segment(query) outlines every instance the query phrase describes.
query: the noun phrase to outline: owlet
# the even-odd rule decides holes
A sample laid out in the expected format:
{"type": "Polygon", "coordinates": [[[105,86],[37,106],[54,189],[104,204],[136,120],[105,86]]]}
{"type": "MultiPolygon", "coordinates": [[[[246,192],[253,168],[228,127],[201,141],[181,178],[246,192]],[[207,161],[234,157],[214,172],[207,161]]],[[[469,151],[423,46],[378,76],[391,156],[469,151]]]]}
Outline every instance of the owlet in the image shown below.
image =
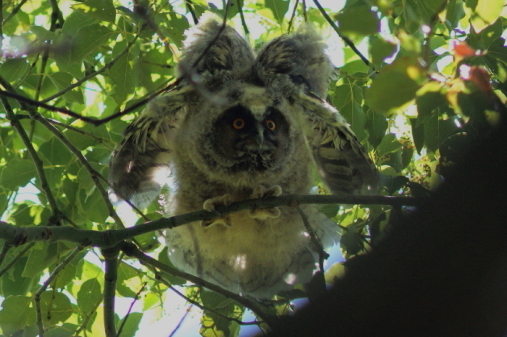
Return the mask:
{"type": "MultiPolygon", "coordinates": [[[[378,180],[375,166],[341,115],[325,101],[328,85],[334,73],[333,66],[324,52],[325,45],[320,36],[306,25],[293,34],[281,36],[267,43],[256,53],[235,30],[214,17],[204,15],[200,24],[188,31],[182,56],[177,68],[181,83],[177,88],[151,101],[139,117],[125,130],[123,139],[112,155],[110,165],[110,183],[117,198],[128,200],[143,208],[158,194],[169,172],[174,176],[175,190],[171,197],[169,214],[176,215],[204,209],[211,211],[217,206],[241,200],[288,194],[307,194],[312,186],[315,168],[333,193],[374,193],[378,180]]],[[[276,207],[267,209],[244,210],[212,221],[193,223],[169,230],[166,234],[170,260],[176,267],[237,293],[258,298],[268,298],[297,284],[308,282],[316,268],[318,250],[312,243],[297,208],[276,207]]],[[[310,206],[302,206],[303,210],[316,235],[327,248],[339,238],[336,224],[310,206]]]]}

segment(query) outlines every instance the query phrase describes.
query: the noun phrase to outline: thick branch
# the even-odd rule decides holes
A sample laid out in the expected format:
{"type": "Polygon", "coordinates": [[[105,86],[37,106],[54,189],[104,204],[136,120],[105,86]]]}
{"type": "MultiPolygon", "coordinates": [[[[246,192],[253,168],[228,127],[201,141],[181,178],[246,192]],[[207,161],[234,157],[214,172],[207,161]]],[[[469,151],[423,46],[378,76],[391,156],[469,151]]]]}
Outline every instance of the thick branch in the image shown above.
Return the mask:
{"type": "Polygon", "coordinates": [[[111,247],[126,239],[132,238],[138,235],[155,231],[172,228],[196,221],[214,219],[224,215],[248,209],[263,208],[270,208],[279,206],[296,207],[301,204],[376,204],[396,206],[418,206],[422,200],[408,197],[360,196],[306,195],[284,195],[277,197],[272,197],[264,199],[253,199],[236,202],[228,206],[220,206],[216,208],[216,212],[209,212],[205,210],[197,211],[168,218],[164,218],[133,227],[123,229],[102,231],[84,230],[66,226],[56,227],[43,226],[31,227],[17,227],[4,222],[0,222],[0,238],[16,246],[30,242],[39,241],[59,241],[63,240],[73,242],[85,246],[95,246],[103,248],[111,247]]]}

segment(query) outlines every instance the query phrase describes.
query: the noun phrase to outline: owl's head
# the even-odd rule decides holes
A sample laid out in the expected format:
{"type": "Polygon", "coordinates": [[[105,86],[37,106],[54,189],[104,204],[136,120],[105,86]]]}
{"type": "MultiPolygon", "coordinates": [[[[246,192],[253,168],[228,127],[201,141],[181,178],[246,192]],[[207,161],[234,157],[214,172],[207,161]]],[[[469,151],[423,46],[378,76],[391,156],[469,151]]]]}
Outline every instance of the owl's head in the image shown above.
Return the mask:
{"type": "Polygon", "coordinates": [[[288,168],[297,148],[305,145],[304,136],[296,130],[300,130],[299,115],[284,97],[279,97],[265,88],[243,83],[236,83],[218,94],[228,104],[211,103],[200,105],[199,112],[190,113],[181,133],[183,148],[188,154],[187,158],[195,163],[195,167],[201,168],[218,180],[233,178],[238,185],[249,185],[255,181],[270,179],[288,168]]]}

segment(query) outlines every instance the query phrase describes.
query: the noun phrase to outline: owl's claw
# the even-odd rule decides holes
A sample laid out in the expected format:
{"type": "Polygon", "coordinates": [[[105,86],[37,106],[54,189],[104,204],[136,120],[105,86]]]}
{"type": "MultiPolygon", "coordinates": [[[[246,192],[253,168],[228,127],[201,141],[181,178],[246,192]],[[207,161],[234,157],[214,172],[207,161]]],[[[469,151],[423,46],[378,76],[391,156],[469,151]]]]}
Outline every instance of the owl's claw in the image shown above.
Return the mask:
{"type": "MultiPolygon", "coordinates": [[[[203,209],[208,210],[206,211],[212,212],[218,215],[222,215],[214,209],[218,206],[227,206],[233,201],[231,194],[226,194],[221,196],[216,197],[205,200],[203,204],[203,209]]],[[[227,227],[231,227],[230,218],[227,214],[226,216],[214,219],[206,220],[201,221],[201,225],[204,227],[208,227],[214,225],[222,225],[227,227]]]]}
{"type": "MultiPolygon", "coordinates": [[[[275,185],[267,189],[259,185],[252,191],[251,198],[257,199],[258,198],[265,198],[282,195],[282,189],[279,185],[275,185]]],[[[251,218],[259,220],[265,220],[268,218],[276,218],[280,216],[281,212],[278,207],[272,207],[274,208],[254,209],[250,210],[249,215],[251,218]]]]}

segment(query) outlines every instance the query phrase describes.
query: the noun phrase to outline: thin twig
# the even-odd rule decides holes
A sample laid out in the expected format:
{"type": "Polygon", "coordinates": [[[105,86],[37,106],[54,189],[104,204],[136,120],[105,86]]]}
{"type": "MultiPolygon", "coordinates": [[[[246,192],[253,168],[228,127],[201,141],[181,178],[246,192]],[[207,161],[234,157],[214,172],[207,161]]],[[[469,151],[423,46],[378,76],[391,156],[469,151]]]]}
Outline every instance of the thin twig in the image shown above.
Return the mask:
{"type": "Polygon", "coordinates": [[[135,43],[139,36],[138,34],[134,36],[132,41],[128,43],[125,49],[119,54],[109,62],[105,64],[102,68],[96,71],[89,74],[76,82],[71,84],[57,93],[51,96],[40,101],[40,102],[45,103],[59,97],[69,91],[79,86],[83,83],[96,76],[104,72],[110,68],[120,59],[128,52],[135,43]]]}
{"type": "MultiPolygon", "coordinates": [[[[60,126],[61,127],[75,132],[89,137],[95,140],[96,142],[101,144],[107,147],[108,149],[113,150],[114,148],[106,143],[107,139],[100,137],[94,135],[81,129],[64,123],[54,119],[48,118],[46,118],[47,121],[54,125],[60,126]]],[[[22,119],[32,119],[29,115],[17,114],[16,113],[16,118],[21,120],[22,119]]]]}
{"type": "Polygon", "coordinates": [[[324,250],[324,248],[319,238],[318,238],[310,224],[306,215],[299,205],[297,208],[297,210],[302,219],[307,232],[310,236],[311,241],[317,250],[319,257],[319,268],[322,273],[324,273],[324,260],[328,258],[330,256],[324,250]]]}
{"type": "Polygon", "coordinates": [[[377,71],[372,63],[361,53],[350,39],[339,32],[339,28],[337,26],[324,9],[320,4],[318,0],[313,0],[315,4],[318,8],[321,13],[325,18],[338,35],[345,43],[347,45],[355,52],[367,66],[375,72],[377,72],[377,71]]]}
{"type": "Polygon", "coordinates": [[[290,18],[287,31],[290,32],[292,31],[292,28],[296,13],[297,8],[299,4],[300,0],[297,0],[294,6],[293,11],[290,18]]]}
{"type": "Polygon", "coordinates": [[[307,21],[308,23],[307,10],[306,0],[302,0],[303,8],[303,14],[305,24],[307,21]]]}
{"type": "Polygon", "coordinates": [[[141,288],[136,294],[132,302],[131,303],[127,312],[121,323],[120,327],[118,329],[117,336],[121,336],[121,333],[132,310],[135,303],[139,298],[142,292],[143,292],[147,285],[147,282],[145,282],[142,286],[141,288]]]}
{"type": "Polygon", "coordinates": [[[36,313],[36,324],[38,328],[39,334],[40,337],[43,337],[44,333],[44,329],[41,308],[40,297],[45,290],[47,289],[50,284],[56,277],[72,260],[84,247],[78,246],[57,266],[55,268],[52,272],[48,278],[37,291],[34,296],[34,301],[36,313]]]}
{"type": "Polygon", "coordinates": [[[5,267],[0,270],[0,278],[6,272],[22,257],[35,245],[35,242],[31,242],[23,249],[10,261],[5,266],[5,267]]]}
{"type": "MultiPolygon", "coordinates": [[[[122,242],[120,246],[122,251],[129,256],[137,258],[142,263],[147,264],[171,275],[185,279],[195,284],[209,289],[223,295],[228,298],[237,302],[243,306],[251,310],[260,317],[265,323],[269,324],[274,322],[274,318],[266,314],[258,304],[243,297],[237,294],[233,293],[218,286],[193,275],[181,271],[172,267],[166,265],[157,260],[150,257],[142,252],[133,244],[125,242],[122,242]]],[[[186,299],[192,303],[192,301],[187,298],[186,299]]]]}
{"type": "Polygon", "coordinates": [[[177,332],[181,326],[188,315],[193,306],[191,303],[190,305],[188,305],[186,310],[184,314],[176,326],[169,335],[169,337],[173,337],[177,332]]]}
{"type": "MultiPolygon", "coordinates": [[[[101,184],[99,179],[100,173],[95,170],[81,152],[67,139],[65,135],[32,108],[29,106],[24,106],[24,108],[29,114],[31,118],[39,122],[44,126],[52,133],[77,157],[88,172],[97,189],[101,195],[104,201],[109,213],[119,228],[124,228],[123,223],[117,214],[109,199],[108,193],[101,184]]],[[[15,89],[11,87],[9,83],[0,76],[0,84],[9,90],[15,92],[15,89]]],[[[33,147],[29,141],[29,144],[25,144],[28,148],[33,147]]],[[[6,99],[0,96],[0,99],[8,103],[6,99]]],[[[59,214],[53,212],[55,216],[59,214]]],[[[56,208],[56,202],[54,204],[56,208]]]]}
{"type": "MultiPolygon", "coordinates": [[[[46,196],[49,205],[51,210],[52,214],[56,221],[58,221],[60,212],[57,206],[56,201],[51,191],[51,189],[45,174],[43,167],[43,162],[40,158],[32,143],[23,127],[19,122],[16,117],[8,101],[5,97],[0,97],[2,103],[8,119],[9,119],[11,124],[16,130],[23,142],[33,162],[39,178],[41,183],[42,190],[46,196]]],[[[0,83],[6,81],[0,77],[0,83]]]]}
{"type": "Polygon", "coordinates": [[[7,255],[8,252],[12,247],[13,246],[8,243],[4,242],[4,243],[0,252],[0,266],[2,265],[4,260],[7,255]]]}
{"type": "Polygon", "coordinates": [[[73,336],[81,336],[80,334],[83,330],[87,329],[89,323],[92,318],[93,318],[96,311],[102,302],[102,298],[99,298],[101,299],[97,301],[92,309],[84,318],[79,328],[74,332],[73,336]]]}
{"type": "Polygon", "coordinates": [[[199,21],[193,7],[194,4],[193,3],[191,0],[185,0],[185,4],[187,9],[190,13],[194,22],[195,25],[197,25],[199,21]]]}
{"type": "MultiPolygon", "coordinates": [[[[21,0],[15,8],[11,11],[10,11],[8,15],[4,20],[0,21],[1,23],[0,27],[3,27],[5,24],[7,22],[18,13],[21,8],[27,1],[28,0],[21,0]]],[[[1,1],[2,6],[4,2],[5,1],[1,1]]]]}
{"type": "Polygon", "coordinates": [[[250,33],[244,16],[243,7],[243,0],[237,0],[239,13],[240,13],[240,17],[244,31],[245,35],[248,41],[249,33],[250,33]]]}

